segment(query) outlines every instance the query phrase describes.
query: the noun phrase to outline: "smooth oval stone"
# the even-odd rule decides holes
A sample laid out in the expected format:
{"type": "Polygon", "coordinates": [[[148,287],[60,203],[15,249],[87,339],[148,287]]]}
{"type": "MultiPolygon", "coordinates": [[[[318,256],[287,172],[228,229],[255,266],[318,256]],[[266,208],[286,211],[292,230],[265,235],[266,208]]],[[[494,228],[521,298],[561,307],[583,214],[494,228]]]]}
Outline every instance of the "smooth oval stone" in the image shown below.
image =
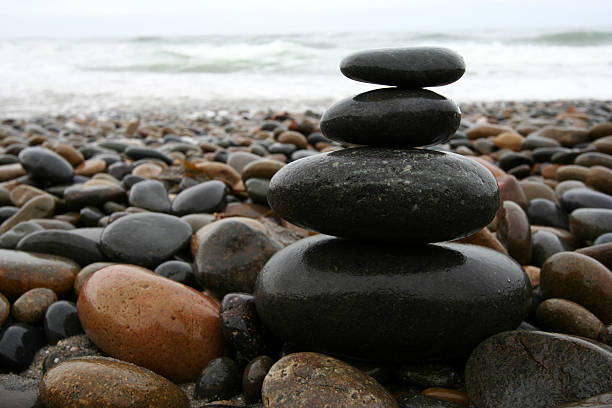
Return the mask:
{"type": "Polygon", "coordinates": [[[612,386],[612,349],[604,345],[566,335],[533,331],[509,331],[490,337],[475,349],[468,360],[466,367],[466,387],[468,395],[475,406],[493,408],[540,407],[555,407],[564,402],[572,402],[610,390],[612,386]]]}
{"type": "Polygon", "coordinates": [[[179,216],[195,213],[210,213],[222,211],[226,205],[226,187],[223,182],[216,180],[204,182],[184,190],[177,195],[172,204],[172,211],[179,216]]]}
{"type": "Polygon", "coordinates": [[[221,322],[221,329],[225,339],[239,352],[248,359],[254,358],[255,356],[265,354],[268,350],[264,332],[265,330],[257,314],[253,296],[248,294],[236,293],[231,293],[224,296],[222,301],[221,322]]]}
{"type": "Polygon", "coordinates": [[[64,192],[64,197],[67,207],[74,209],[79,209],[86,206],[95,206],[101,208],[107,201],[120,202],[125,199],[125,190],[119,186],[114,184],[90,185],[77,184],[69,187],[64,192]]]}
{"type": "Polygon", "coordinates": [[[576,209],[581,208],[601,208],[612,209],[612,196],[587,188],[576,188],[564,193],[561,197],[561,207],[568,213],[570,213],[576,209]]]}
{"type": "Polygon", "coordinates": [[[4,370],[18,373],[24,370],[29,366],[38,350],[47,344],[43,332],[38,328],[25,323],[17,323],[4,327],[0,332],[0,366],[4,370]]]}
{"type": "Polygon", "coordinates": [[[202,238],[194,257],[194,270],[195,278],[202,287],[211,289],[217,293],[222,294],[234,291],[243,292],[252,292],[258,273],[269,258],[283,247],[280,243],[270,238],[264,233],[240,221],[228,221],[218,225],[202,238]]]}
{"type": "Polygon", "coordinates": [[[233,168],[236,172],[240,174],[246,165],[261,158],[260,156],[252,153],[247,152],[237,151],[238,152],[233,152],[229,154],[227,162],[228,165],[233,168]]]}
{"type": "Polygon", "coordinates": [[[166,189],[162,183],[156,180],[146,180],[135,184],[131,189],[129,196],[129,201],[130,205],[142,208],[150,211],[159,212],[170,212],[171,204],[166,189]]]}
{"type": "Polygon", "coordinates": [[[300,352],[283,357],[272,366],[264,380],[262,388],[262,399],[265,407],[270,408],[290,407],[295,408],[328,407],[358,407],[397,408],[397,401],[379,384],[375,380],[358,369],[337,359],[322,354],[307,352],[300,352]]]}
{"type": "Polygon", "coordinates": [[[31,221],[22,221],[6,232],[0,236],[0,247],[7,249],[15,249],[19,241],[24,237],[34,232],[41,231],[45,228],[36,223],[31,221]]]}
{"type": "Polygon", "coordinates": [[[601,340],[607,336],[606,328],[602,322],[586,308],[576,303],[563,299],[552,298],[546,300],[539,304],[536,313],[536,321],[538,326],[547,331],[575,335],[589,338],[597,340],[601,340]]]}
{"type": "Polygon", "coordinates": [[[191,287],[196,287],[197,285],[191,264],[187,263],[187,262],[171,260],[161,264],[155,268],[154,272],[159,275],[191,287]]]}
{"type": "Polygon", "coordinates": [[[47,288],[36,288],[28,291],[19,297],[14,303],[12,309],[12,316],[17,320],[25,323],[34,324],[40,322],[43,318],[48,307],[53,303],[57,301],[57,295],[51,290],[47,288]]]}
{"type": "Polygon", "coordinates": [[[255,203],[264,205],[268,205],[267,199],[267,195],[269,188],[270,180],[266,179],[256,178],[251,178],[245,182],[245,186],[250,199],[255,203]]]}
{"type": "Polygon", "coordinates": [[[546,199],[552,201],[556,204],[560,204],[558,198],[555,192],[552,188],[545,184],[541,182],[524,180],[519,183],[527,199],[530,201],[537,198],[541,198],[546,199]]]}
{"type": "Polygon", "coordinates": [[[74,173],[74,168],[66,159],[49,149],[41,147],[28,147],[20,152],[18,157],[21,164],[33,177],[58,183],[67,182],[73,179],[74,173]]]}
{"type": "Polygon", "coordinates": [[[2,401],[4,407],[11,408],[40,408],[40,404],[38,400],[38,381],[28,378],[26,378],[12,374],[8,374],[6,375],[0,375],[0,401],[2,401]]]}
{"type": "Polygon", "coordinates": [[[37,196],[31,199],[19,209],[19,211],[3,222],[0,226],[0,234],[4,233],[23,221],[39,218],[44,218],[52,215],[55,209],[56,202],[50,195],[40,195],[42,196],[37,196]]]}
{"type": "Polygon", "coordinates": [[[184,221],[177,217],[159,213],[138,213],[124,216],[111,223],[103,231],[100,244],[100,249],[111,260],[154,268],[162,262],[168,260],[188,243],[191,237],[191,227],[184,221]]]}
{"type": "Polygon", "coordinates": [[[562,252],[551,256],[541,268],[540,287],[545,298],[562,298],[573,301],[587,308],[606,324],[612,323],[612,277],[612,272],[595,259],[575,252],[562,252]]]}
{"type": "Polygon", "coordinates": [[[607,154],[598,152],[588,152],[580,154],[576,159],[574,163],[581,166],[590,167],[598,165],[599,166],[603,166],[612,169],[612,155],[607,154]]]}
{"type": "Polygon", "coordinates": [[[172,159],[163,153],[157,150],[152,148],[138,147],[129,147],[125,150],[125,154],[129,157],[135,160],[150,158],[154,159],[158,159],[164,162],[168,165],[172,165],[172,159]]]}
{"type": "Polygon", "coordinates": [[[235,362],[231,359],[227,357],[221,357],[211,360],[203,370],[196,382],[195,389],[196,398],[207,401],[226,400],[240,393],[240,372],[235,362]]]}
{"type": "Polygon", "coordinates": [[[513,168],[521,165],[526,164],[530,166],[533,164],[533,159],[522,153],[512,152],[507,152],[500,157],[499,162],[499,166],[502,170],[507,171],[513,168]]]}
{"type": "Polygon", "coordinates": [[[245,166],[241,174],[242,179],[245,183],[251,178],[261,178],[268,179],[272,178],[274,174],[280,170],[286,164],[277,160],[265,159],[261,159],[249,163],[245,166]]]}
{"type": "Polygon", "coordinates": [[[47,308],[44,320],[44,329],[48,344],[54,345],[60,340],[83,333],[83,329],[78,317],[76,305],[72,302],[62,300],[54,303],[47,308]]]}
{"type": "Polygon", "coordinates": [[[416,88],[445,85],[457,81],[465,73],[465,64],[463,58],[452,49],[437,47],[406,47],[404,48],[391,48],[367,50],[354,53],[344,58],[340,64],[340,70],[346,76],[356,81],[397,86],[404,88],[416,88]]]}
{"type": "Polygon", "coordinates": [[[566,180],[566,181],[559,182],[555,188],[555,191],[558,196],[559,197],[563,196],[565,193],[573,189],[585,187],[585,186],[584,182],[577,180],[566,180]]]}
{"type": "Polygon", "coordinates": [[[582,208],[574,211],[570,214],[570,229],[573,235],[581,242],[591,242],[601,235],[612,231],[612,209],[586,208],[582,208]]]}
{"type": "Polygon", "coordinates": [[[496,235],[509,252],[510,256],[522,265],[530,264],[532,255],[532,248],[530,224],[527,215],[518,204],[512,201],[504,201],[499,211],[498,218],[496,235]]]}
{"type": "Polygon", "coordinates": [[[16,248],[17,250],[55,255],[73,260],[82,266],[92,263],[105,260],[105,256],[99,250],[97,241],[88,238],[74,233],[75,230],[63,231],[65,230],[46,230],[34,232],[28,235],[19,241],[16,248]]]}
{"type": "Polygon", "coordinates": [[[612,270],[612,233],[607,233],[609,234],[604,234],[599,237],[592,246],[582,248],[575,251],[593,258],[597,260],[607,267],[608,269],[612,270]],[[602,243],[598,243],[599,238],[603,238],[602,243]],[[607,235],[608,241],[605,241],[607,235]]]}
{"type": "Polygon", "coordinates": [[[78,314],[86,334],[97,346],[110,356],[148,368],[178,383],[194,381],[208,362],[224,353],[224,344],[220,329],[219,306],[212,298],[181,284],[155,274],[143,268],[127,265],[113,265],[98,271],[87,280],[80,292],[78,302],[78,314]]]}
{"type": "Polygon", "coordinates": [[[242,380],[242,389],[246,402],[256,402],[261,400],[261,391],[264,379],[274,362],[271,357],[263,355],[264,356],[259,356],[250,361],[244,370],[242,380]]]}
{"type": "Polygon", "coordinates": [[[532,255],[531,264],[540,268],[548,258],[556,253],[563,252],[565,249],[559,237],[550,231],[541,230],[533,233],[531,238],[532,244],[532,255]]]}
{"type": "Polygon", "coordinates": [[[442,244],[407,247],[369,244],[323,236],[315,236],[297,242],[279,252],[270,259],[259,274],[254,294],[258,314],[266,327],[279,337],[298,345],[368,360],[440,360],[468,351],[485,338],[495,333],[517,327],[527,311],[531,289],[527,276],[519,265],[510,258],[488,248],[461,244],[442,244]]]}
{"type": "Polygon", "coordinates": [[[590,186],[607,194],[612,195],[612,170],[602,166],[593,166],[588,171],[585,179],[585,183],[590,186]]]}
{"type": "Polygon", "coordinates": [[[0,249],[0,286],[2,293],[10,299],[15,299],[31,289],[42,287],[51,289],[59,296],[66,295],[71,291],[75,277],[80,268],[75,262],[69,259],[56,256],[0,249]]]}
{"type": "Polygon", "coordinates": [[[82,357],[63,362],[50,369],[41,380],[39,391],[41,401],[49,408],[62,408],[76,406],[107,408],[125,407],[142,408],[152,407],[161,408],[189,408],[189,402],[183,391],[176,385],[159,375],[146,369],[130,363],[102,357],[82,357]]]}
{"type": "Polygon", "coordinates": [[[526,210],[530,225],[541,225],[565,229],[569,229],[568,217],[566,213],[557,205],[554,202],[547,199],[538,198],[531,200],[526,210]]]}
{"type": "Polygon", "coordinates": [[[459,155],[428,150],[395,150],[361,147],[312,156],[291,163],[278,172],[271,181],[268,196],[269,204],[279,216],[298,226],[331,235],[357,239],[399,242],[438,242],[464,237],[480,230],[493,219],[500,203],[497,183],[489,171],[474,161],[459,155]]]}
{"type": "Polygon", "coordinates": [[[412,89],[382,88],[343,99],[335,103],[324,112],[320,122],[321,131],[328,138],[337,141],[355,144],[394,148],[403,148],[433,145],[443,143],[453,135],[459,126],[461,117],[460,110],[454,102],[432,91],[420,89],[412,89]]]}

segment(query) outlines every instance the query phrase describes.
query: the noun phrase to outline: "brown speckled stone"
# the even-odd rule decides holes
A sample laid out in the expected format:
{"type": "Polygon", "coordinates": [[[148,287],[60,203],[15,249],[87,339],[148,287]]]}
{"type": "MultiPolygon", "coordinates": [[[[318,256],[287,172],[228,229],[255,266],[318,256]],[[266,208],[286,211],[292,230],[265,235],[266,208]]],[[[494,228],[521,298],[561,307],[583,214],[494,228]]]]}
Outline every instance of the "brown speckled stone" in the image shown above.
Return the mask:
{"type": "Polygon", "coordinates": [[[53,198],[58,202],[58,199],[45,191],[29,185],[24,184],[17,187],[10,191],[10,196],[12,201],[15,206],[20,207],[24,205],[28,201],[33,198],[37,196],[44,195],[49,196],[53,198]]]}
{"type": "Polygon", "coordinates": [[[0,327],[2,326],[8,317],[10,313],[10,303],[8,299],[1,293],[0,294],[0,327]]]}
{"type": "Polygon", "coordinates": [[[529,264],[531,260],[532,249],[530,223],[523,209],[516,203],[512,201],[504,201],[498,214],[497,232],[497,237],[507,249],[509,254],[518,262],[523,265],[529,264]]]}
{"type": "Polygon", "coordinates": [[[80,292],[78,303],[79,318],[86,333],[97,346],[111,356],[137,364],[152,370],[178,383],[194,381],[204,366],[212,359],[224,354],[224,344],[221,332],[219,305],[209,297],[186,286],[155,274],[144,268],[128,265],[112,265],[98,271],[86,281],[80,292]]]}
{"type": "Polygon", "coordinates": [[[11,299],[15,299],[32,288],[45,287],[51,289],[60,297],[72,290],[73,283],[76,275],[80,269],[79,265],[69,259],[56,256],[25,252],[21,251],[0,249],[0,286],[4,295],[11,299]]]}
{"type": "Polygon", "coordinates": [[[578,304],[568,300],[555,298],[544,300],[538,307],[536,313],[536,319],[538,327],[551,332],[570,334],[599,340],[605,343],[607,340],[607,330],[603,323],[594,315],[589,310],[578,304]]]}
{"type": "Polygon", "coordinates": [[[59,143],[52,147],[53,150],[69,162],[72,166],[76,166],[85,160],[83,154],[79,151],[73,147],[67,144],[59,143]]]}
{"type": "Polygon", "coordinates": [[[397,402],[381,385],[361,371],[339,360],[322,354],[306,352],[287,355],[273,365],[264,380],[262,390],[262,400],[266,408],[286,407],[299,408],[324,407],[374,407],[378,408],[397,407],[397,402]]]}
{"type": "Polygon", "coordinates": [[[45,288],[34,288],[21,295],[14,303],[12,309],[12,316],[16,319],[23,322],[33,324],[41,321],[43,318],[47,309],[53,302],[57,301],[57,296],[51,289],[45,288]]]}
{"type": "Polygon", "coordinates": [[[519,205],[523,209],[527,208],[529,202],[518,180],[514,176],[510,175],[505,175],[497,179],[500,192],[500,200],[503,202],[507,201],[511,201],[519,205]]]}
{"type": "Polygon", "coordinates": [[[189,408],[189,402],[183,391],[176,385],[161,376],[141,367],[122,361],[101,357],[83,357],[64,362],[50,369],[43,378],[39,388],[40,398],[47,408],[65,408],[76,407],[103,408],[129,407],[136,408],[154,407],[159,408],[189,408]]]}
{"type": "Polygon", "coordinates": [[[605,324],[612,323],[612,276],[612,272],[599,262],[591,257],[573,252],[560,252],[550,257],[543,265],[541,271],[541,281],[540,285],[545,298],[561,298],[573,301],[585,307],[599,318],[605,324]]]}

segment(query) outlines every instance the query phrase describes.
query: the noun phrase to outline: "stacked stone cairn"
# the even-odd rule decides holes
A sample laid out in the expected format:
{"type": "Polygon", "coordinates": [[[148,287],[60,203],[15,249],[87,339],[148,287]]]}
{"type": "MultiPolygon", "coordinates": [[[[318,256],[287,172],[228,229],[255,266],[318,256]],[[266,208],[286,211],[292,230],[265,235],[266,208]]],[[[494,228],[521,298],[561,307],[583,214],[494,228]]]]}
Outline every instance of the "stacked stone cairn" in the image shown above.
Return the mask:
{"type": "Polygon", "coordinates": [[[431,361],[448,361],[465,358],[478,343],[499,332],[515,329],[527,314],[531,290],[529,280],[519,264],[501,253],[484,247],[448,242],[478,232],[493,220],[500,204],[499,190],[495,179],[486,168],[464,156],[422,147],[444,143],[456,132],[461,120],[460,110],[454,102],[423,87],[449,84],[460,78],[465,70],[463,59],[450,49],[423,47],[363,51],[349,56],[341,62],[342,73],[355,80],[392,86],[367,92],[336,102],[324,113],[319,126],[329,139],[356,146],[295,161],[281,169],[271,180],[267,201],[277,214],[293,224],[322,233],[300,241],[276,253],[264,266],[256,283],[255,300],[258,313],[265,325],[278,336],[300,348],[361,360],[402,362],[431,361]]]}

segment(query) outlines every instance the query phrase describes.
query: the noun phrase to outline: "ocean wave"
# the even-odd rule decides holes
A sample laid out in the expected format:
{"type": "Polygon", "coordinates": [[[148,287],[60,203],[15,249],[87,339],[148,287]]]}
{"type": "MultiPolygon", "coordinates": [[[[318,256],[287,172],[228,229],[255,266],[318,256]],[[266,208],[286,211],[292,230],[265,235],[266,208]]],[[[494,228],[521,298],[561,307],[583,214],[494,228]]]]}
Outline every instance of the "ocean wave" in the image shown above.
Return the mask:
{"type": "Polygon", "coordinates": [[[543,45],[579,46],[595,46],[612,44],[612,31],[590,31],[578,30],[576,31],[565,31],[547,34],[542,34],[530,37],[517,38],[513,39],[518,42],[531,43],[543,45]]]}

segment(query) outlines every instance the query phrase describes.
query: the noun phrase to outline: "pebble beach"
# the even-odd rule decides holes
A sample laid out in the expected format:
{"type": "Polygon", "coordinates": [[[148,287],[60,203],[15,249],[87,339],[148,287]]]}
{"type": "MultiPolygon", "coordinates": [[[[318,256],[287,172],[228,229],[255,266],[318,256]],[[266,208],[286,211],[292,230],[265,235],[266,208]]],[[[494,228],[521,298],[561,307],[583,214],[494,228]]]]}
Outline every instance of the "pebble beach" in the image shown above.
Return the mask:
{"type": "Polygon", "coordinates": [[[413,72],[386,59],[394,50],[351,55],[340,66],[349,79],[400,87],[379,89],[340,100],[326,110],[288,111],[233,109],[192,112],[110,112],[0,118],[0,400],[8,407],[417,407],[605,407],[612,401],[612,100],[503,101],[456,103],[423,87],[444,86],[459,79],[465,70],[461,57],[442,47],[399,51],[415,67],[413,72]],[[425,62],[438,61],[434,70],[425,62]]]}

